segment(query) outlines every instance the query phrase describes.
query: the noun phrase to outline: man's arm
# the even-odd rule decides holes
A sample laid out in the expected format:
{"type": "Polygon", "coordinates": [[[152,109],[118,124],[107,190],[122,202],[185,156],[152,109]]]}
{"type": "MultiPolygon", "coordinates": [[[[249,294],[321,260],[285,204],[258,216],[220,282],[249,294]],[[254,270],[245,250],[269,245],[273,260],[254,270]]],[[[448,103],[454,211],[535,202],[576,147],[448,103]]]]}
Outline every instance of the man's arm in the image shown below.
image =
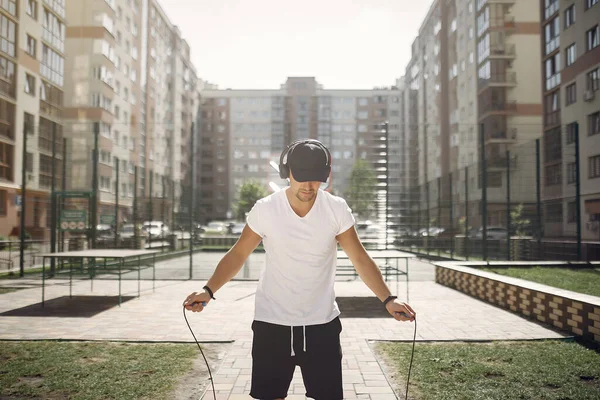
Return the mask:
{"type": "Polygon", "coordinates": [[[218,264],[212,276],[208,281],[206,285],[215,293],[238,273],[249,256],[261,242],[262,238],[246,225],[244,228],[240,237],[232,248],[226,253],[218,264]]]}
{"type": "Polygon", "coordinates": [[[384,280],[379,268],[367,252],[358,237],[355,227],[353,226],[336,237],[343,250],[345,251],[360,277],[365,283],[381,301],[384,301],[391,293],[384,280]]]}

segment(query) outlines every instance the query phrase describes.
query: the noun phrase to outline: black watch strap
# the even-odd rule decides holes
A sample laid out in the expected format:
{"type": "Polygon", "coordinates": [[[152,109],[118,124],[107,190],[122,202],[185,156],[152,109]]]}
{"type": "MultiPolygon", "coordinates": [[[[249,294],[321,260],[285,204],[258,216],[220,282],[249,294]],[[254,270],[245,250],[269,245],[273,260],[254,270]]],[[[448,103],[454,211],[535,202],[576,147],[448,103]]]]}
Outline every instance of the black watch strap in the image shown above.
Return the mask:
{"type": "Polygon", "coordinates": [[[390,296],[386,298],[383,302],[384,306],[386,306],[388,302],[392,301],[398,298],[397,297],[397,296],[390,295],[390,296]]]}
{"type": "Polygon", "coordinates": [[[211,299],[216,300],[216,298],[214,296],[213,292],[209,287],[205,285],[203,288],[204,289],[207,291],[211,298],[211,299]]]}

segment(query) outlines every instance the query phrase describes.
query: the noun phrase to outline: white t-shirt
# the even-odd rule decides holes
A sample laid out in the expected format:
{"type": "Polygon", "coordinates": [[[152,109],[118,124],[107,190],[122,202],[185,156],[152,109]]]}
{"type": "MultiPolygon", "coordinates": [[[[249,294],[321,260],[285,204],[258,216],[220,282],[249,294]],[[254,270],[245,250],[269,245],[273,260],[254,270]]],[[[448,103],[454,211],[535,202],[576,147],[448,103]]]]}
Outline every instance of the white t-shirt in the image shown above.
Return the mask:
{"type": "Polygon", "coordinates": [[[319,189],[315,201],[307,216],[299,217],[293,210],[286,196],[286,190],[280,190],[256,202],[247,218],[247,225],[262,238],[266,254],[266,265],[261,275],[255,297],[255,320],[287,326],[301,326],[328,323],[340,314],[335,298],[334,288],[337,256],[337,245],[336,236],[353,227],[355,220],[345,200],[319,189]]]}

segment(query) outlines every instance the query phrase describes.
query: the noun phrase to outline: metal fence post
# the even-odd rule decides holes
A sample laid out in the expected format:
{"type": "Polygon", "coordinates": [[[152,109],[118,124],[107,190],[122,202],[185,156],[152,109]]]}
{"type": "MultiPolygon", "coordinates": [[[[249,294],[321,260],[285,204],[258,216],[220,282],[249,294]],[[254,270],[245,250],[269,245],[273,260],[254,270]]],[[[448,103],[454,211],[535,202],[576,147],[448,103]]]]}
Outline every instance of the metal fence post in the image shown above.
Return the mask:
{"type": "MultiPolygon", "coordinates": [[[[435,227],[441,228],[441,210],[442,206],[441,185],[441,177],[438,177],[437,180],[438,199],[437,220],[437,226],[435,227]]],[[[437,241],[438,256],[440,256],[440,243],[441,242],[437,241]]]]}
{"type": "Polygon", "coordinates": [[[93,130],[94,130],[94,144],[92,162],[92,188],[90,221],[91,227],[91,236],[92,248],[96,248],[97,228],[97,218],[98,196],[98,173],[99,151],[98,147],[99,145],[99,122],[95,122],[93,130]]]}
{"type": "Polygon", "coordinates": [[[487,249],[487,170],[485,148],[485,137],[484,126],[485,125],[481,124],[480,136],[481,154],[481,188],[482,192],[481,209],[482,235],[482,260],[488,260],[487,249]]]}
{"type": "Polygon", "coordinates": [[[455,237],[453,227],[453,174],[451,171],[449,174],[449,196],[450,202],[449,207],[450,231],[451,235],[450,246],[450,258],[453,259],[454,247],[454,241],[455,237]]]}
{"type": "Polygon", "coordinates": [[[427,205],[426,214],[426,234],[425,238],[426,244],[426,251],[428,255],[429,253],[429,243],[430,221],[430,197],[429,182],[430,181],[426,182],[426,207],[427,205]]]}
{"type": "Polygon", "coordinates": [[[542,227],[542,219],[541,196],[541,160],[540,143],[540,139],[536,139],[536,195],[537,217],[537,235],[538,255],[538,259],[541,259],[541,249],[542,227]]]}
{"type": "MultiPolygon", "coordinates": [[[[50,252],[55,254],[56,250],[56,223],[57,225],[56,216],[57,211],[56,196],[56,149],[56,123],[53,123],[52,134],[52,154],[51,177],[51,203],[50,230],[51,228],[50,237],[51,242],[50,245],[50,252]]],[[[56,260],[53,256],[51,259],[50,270],[51,275],[54,275],[56,268],[56,260]]]]}
{"type": "Polygon", "coordinates": [[[138,166],[134,166],[134,182],[133,205],[133,225],[134,243],[134,247],[137,248],[138,246],[138,234],[139,236],[138,227],[138,219],[137,221],[138,215],[138,166]]]}
{"type": "Polygon", "coordinates": [[[581,195],[580,172],[581,172],[580,165],[579,133],[579,124],[576,122],[574,126],[575,132],[575,164],[576,172],[575,170],[576,186],[576,212],[577,242],[577,260],[581,262],[582,254],[581,249],[582,245],[581,240],[581,195]]]}
{"type": "MultiPolygon", "coordinates": [[[[63,137],[63,146],[62,155],[63,159],[62,168],[62,175],[61,190],[63,193],[63,195],[61,195],[60,210],[64,210],[65,206],[64,193],[66,191],[66,181],[67,159],[66,155],[67,151],[67,139],[63,137]]],[[[64,251],[65,240],[65,236],[64,231],[60,231],[60,242],[59,251],[64,251]]]]}
{"type": "Polygon", "coordinates": [[[469,184],[468,165],[465,169],[465,237],[464,241],[465,253],[465,257],[468,262],[469,259],[469,236],[470,232],[469,227],[469,195],[468,188],[469,184]]]}
{"type": "Polygon", "coordinates": [[[510,171],[510,151],[506,151],[506,209],[507,217],[506,215],[507,221],[506,219],[507,227],[507,260],[510,261],[511,259],[511,204],[510,171]]]}
{"type": "Polygon", "coordinates": [[[189,257],[189,279],[192,279],[193,275],[193,249],[194,215],[195,191],[195,169],[195,142],[194,138],[195,134],[194,126],[194,122],[192,122],[191,127],[191,141],[190,156],[191,178],[190,196],[189,215],[190,236],[189,257]]]}
{"type": "Polygon", "coordinates": [[[23,129],[23,137],[22,160],[21,172],[22,176],[21,183],[21,202],[20,221],[19,234],[20,238],[19,255],[19,276],[24,277],[24,251],[25,245],[26,203],[27,185],[26,169],[27,147],[27,137],[28,123],[25,121],[23,129]]]}
{"type": "Polygon", "coordinates": [[[114,225],[115,223],[114,244],[115,248],[118,248],[118,242],[119,208],[119,191],[120,179],[119,166],[120,162],[119,158],[115,157],[116,164],[116,168],[115,172],[116,176],[115,203],[115,220],[114,225]]]}

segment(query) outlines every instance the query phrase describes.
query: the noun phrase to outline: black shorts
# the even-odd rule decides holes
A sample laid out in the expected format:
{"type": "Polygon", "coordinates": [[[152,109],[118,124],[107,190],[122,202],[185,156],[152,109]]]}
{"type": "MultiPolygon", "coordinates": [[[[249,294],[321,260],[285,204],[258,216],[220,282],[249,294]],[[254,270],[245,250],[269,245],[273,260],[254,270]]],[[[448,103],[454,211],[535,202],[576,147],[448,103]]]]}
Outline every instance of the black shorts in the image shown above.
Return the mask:
{"type": "Polygon", "coordinates": [[[330,322],[325,324],[293,327],[293,335],[291,327],[258,321],[252,323],[253,336],[252,359],[251,397],[256,399],[267,400],[286,398],[296,365],[300,366],[306,391],[306,396],[318,400],[343,400],[342,375],[342,353],[340,343],[340,334],[342,330],[341,320],[337,317],[330,322]],[[292,341],[294,354],[292,356],[292,341]]]}

